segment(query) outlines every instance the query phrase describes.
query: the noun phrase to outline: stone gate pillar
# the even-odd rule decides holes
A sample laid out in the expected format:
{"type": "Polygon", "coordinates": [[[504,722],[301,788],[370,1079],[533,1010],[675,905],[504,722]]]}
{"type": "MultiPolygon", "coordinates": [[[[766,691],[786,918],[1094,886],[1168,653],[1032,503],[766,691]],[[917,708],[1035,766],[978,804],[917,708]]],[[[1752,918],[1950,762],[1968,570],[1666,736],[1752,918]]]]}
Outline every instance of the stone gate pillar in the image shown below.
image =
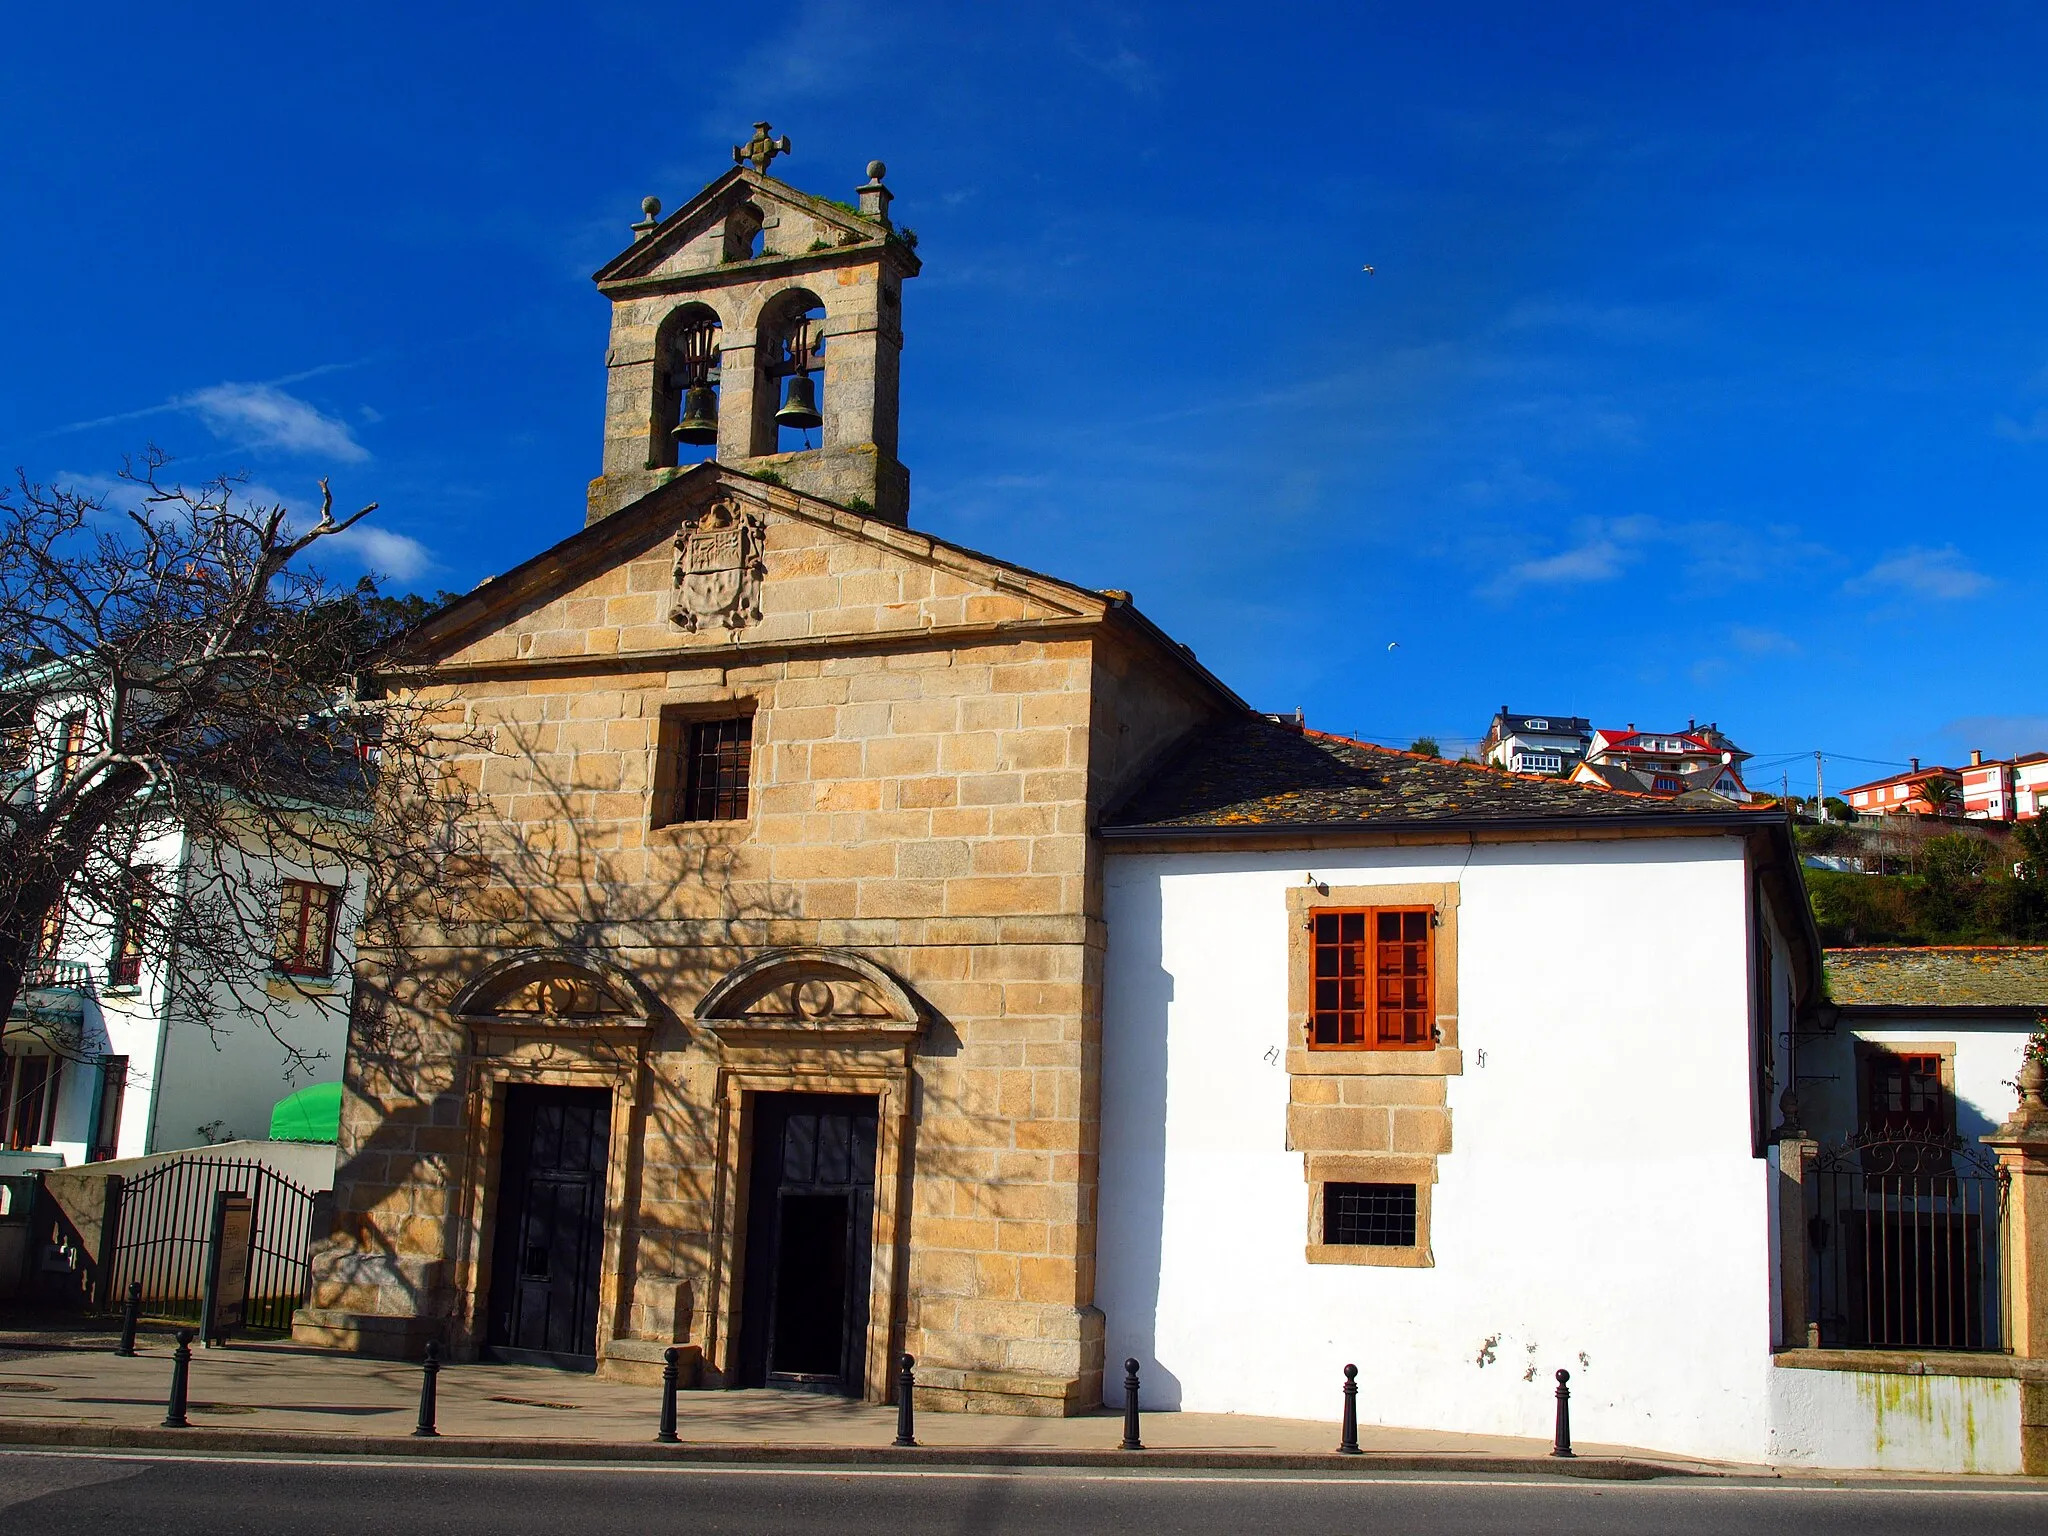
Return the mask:
{"type": "MultiPolygon", "coordinates": [[[[2008,1345],[2014,1355],[2029,1360],[2048,1360],[2048,1104],[2044,1104],[2043,1088],[2048,1079],[2048,1061],[2036,1056],[2024,1062],[2018,1075],[2019,1103],[2003,1126],[1982,1140],[1994,1149],[2009,1180],[2003,1238],[2006,1285],[2008,1345]]],[[[2048,1371],[2021,1376],[2023,1471],[2035,1475],[2048,1474],[2048,1371]]]]}

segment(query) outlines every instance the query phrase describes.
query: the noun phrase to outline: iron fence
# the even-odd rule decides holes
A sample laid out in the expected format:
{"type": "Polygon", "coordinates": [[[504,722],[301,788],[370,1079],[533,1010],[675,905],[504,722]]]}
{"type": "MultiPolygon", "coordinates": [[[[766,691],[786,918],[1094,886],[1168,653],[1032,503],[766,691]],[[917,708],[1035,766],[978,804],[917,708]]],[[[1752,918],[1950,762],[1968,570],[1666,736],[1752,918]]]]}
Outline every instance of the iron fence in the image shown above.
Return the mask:
{"type": "Polygon", "coordinates": [[[132,1282],[140,1281],[143,1317],[199,1324],[204,1298],[213,1207],[218,1192],[249,1194],[253,1209],[245,1328],[258,1331],[289,1331],[293,1311],[303,1304],[309,1284],[314,1195],[275,1170],[254,1161],[193,1156],[169,1161],[125,1183],[120,1190],[105,1284],[98,1289],[103,1306],[118,1310],[132,1282]]]}
{"type": "Polygon", "coordinates": [[[1816,1197],[1809,1220],[1813,1309],[1823,1347],[1996,1351],[2003,1348],[2002,1246],[2006,1175],[1993,1156],[1952,1136],[1865,1135],[1821,1150],[1815,1165],[1816,1197]]]}

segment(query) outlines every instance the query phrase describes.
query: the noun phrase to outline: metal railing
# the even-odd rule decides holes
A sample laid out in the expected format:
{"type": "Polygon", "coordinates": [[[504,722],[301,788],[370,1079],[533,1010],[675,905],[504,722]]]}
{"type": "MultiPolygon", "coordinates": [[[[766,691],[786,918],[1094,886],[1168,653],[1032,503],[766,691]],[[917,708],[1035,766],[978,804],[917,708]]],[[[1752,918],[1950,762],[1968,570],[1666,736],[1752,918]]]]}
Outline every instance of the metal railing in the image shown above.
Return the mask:
{"type": "Polygon", "coordinates": [[[2006,1175],[1994,1156],[1955,1137],[1873,1134],[1821,1149],[1814,1165],[1815,1197],[1809,1222],[1813,1316],[1823,1347],[1997,1351],[2004,1347],[2002,1272],[2006,1175]]]}
{"type": "Polygon", "coordinates": [[[141,1282],[142,1315],[155,1319],[197,1323],[202,1315],[214,1196],[223,1191],[248,1193],[253,1205],[245,1327],[261,1331],[289,1331],[292,1314],[303,1302],[309,1286],[313,1194],[270,1167],[251,1161],[193,1156],[164,1163],[120,1187],[105,1285],[99,1288],[102,1306],[118,1310],[132,1282],[141,1282]]]}

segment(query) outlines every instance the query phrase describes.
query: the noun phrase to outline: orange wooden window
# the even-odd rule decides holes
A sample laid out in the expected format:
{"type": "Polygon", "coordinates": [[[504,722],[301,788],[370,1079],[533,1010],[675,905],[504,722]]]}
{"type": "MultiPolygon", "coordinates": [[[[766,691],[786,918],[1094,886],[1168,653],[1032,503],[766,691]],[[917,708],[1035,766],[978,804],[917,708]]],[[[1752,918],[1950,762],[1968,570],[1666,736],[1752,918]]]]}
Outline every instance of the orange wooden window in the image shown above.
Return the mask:
{"type": "Polygon", "coordinates": [[[1435,1043],[1432,956],[1433,911],[1429,908],[1321,909],[1311,916],[1311,984],[1309,1046],[1316,1049],[1431,1049],[1435,1043]]]}
{"type": "Polygon", "coordinates": [[[288,974],[308,976],[327,976],[331,971],[335,919],[340,891],[314,882],[286,880],[283,887],[277,933],[275,961],[278,970],[288,974]]]}
{"type": "Polygon", "coordinates": [[[86,720],[84,714],[73,714],[62,720],[57,780],[57,787],[61,789],[71,781],[85,756],[85,734],[86,720]]]}
{"type": "Polygon", "coordinates": [[[1864,1130],[1874,1132],[1944,1135],[1950,1130],[1947,1096],[1942,1082],[1941,1057],[1937,1054],[1900,1054],[1873,1051],[1868,1062],[1869,1091],[1864,1130]]]}

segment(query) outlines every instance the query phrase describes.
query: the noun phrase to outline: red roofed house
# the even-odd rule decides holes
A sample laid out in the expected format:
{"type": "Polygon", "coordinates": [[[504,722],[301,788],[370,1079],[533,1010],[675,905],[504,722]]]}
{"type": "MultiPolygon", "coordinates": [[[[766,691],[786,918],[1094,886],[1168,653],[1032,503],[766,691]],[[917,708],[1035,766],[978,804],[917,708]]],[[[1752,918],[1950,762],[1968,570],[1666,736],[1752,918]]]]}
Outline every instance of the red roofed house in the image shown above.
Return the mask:
{"type": "Polygon", "coordinates": [[[1856,814],[1866,816],[1904,813],[1922,815],[1959,813],[1962,807],[1962,780],[1957,770],[1939,766],[1922,769],[1918,758],[1913,758],[1909,772],[1850,788],[1843,795],[1856,814]],[[1948,782],[1954,792],[1953,800],[1938,806],[1921,791],[1923,785],[1936,780],[1948,782]]]}
{"type": "Polygon", "coordinates": [[[2012,761],[2013,793],[2016,818],[2026,820],[2048,813],[2048,752],[2035,752],[2018,756],[2012,761]]]}
{"type": "Polygon", "coordinates": [[[1746,803],[1753,797],[1740,778],[1740,767],[1749,757],[1711,723],[1703,728],[1690,721],[1685,731],[1638,732],[1632,722],[1624,730],[1598,729],[1593,733],[1591,745],[1570,776],[1572,782],[1669,797],[1704,790],[1724,799],[1746,803]]]}
{"type": "Polygon", "coordinates": [[[2018,812],[2014,789],[2014,764],[2005,760],[1985,761],[1981,751],[1972,749],[1970,765],[1961,770],[1962,799],[1965,815],[1973,819],[2003,821],[2013,820],[2018,812]]]}

